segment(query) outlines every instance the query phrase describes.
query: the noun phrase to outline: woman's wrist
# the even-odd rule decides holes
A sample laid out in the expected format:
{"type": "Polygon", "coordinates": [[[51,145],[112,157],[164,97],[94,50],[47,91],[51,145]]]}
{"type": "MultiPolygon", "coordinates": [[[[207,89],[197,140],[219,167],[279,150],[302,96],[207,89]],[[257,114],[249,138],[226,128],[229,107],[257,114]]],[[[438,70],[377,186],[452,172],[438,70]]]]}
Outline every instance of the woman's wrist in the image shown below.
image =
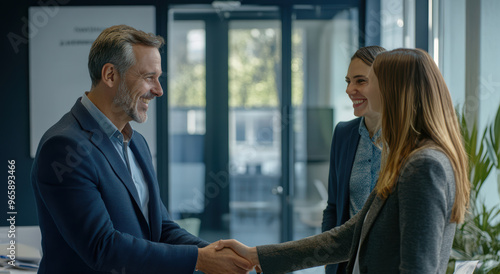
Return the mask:
{"type": "Polygon", "coordinates": [[[256,265],[260,265],[260,264],[257,251],[257,247],[250,247],[249,250],[249,258],[252,264],[256,265]]]}

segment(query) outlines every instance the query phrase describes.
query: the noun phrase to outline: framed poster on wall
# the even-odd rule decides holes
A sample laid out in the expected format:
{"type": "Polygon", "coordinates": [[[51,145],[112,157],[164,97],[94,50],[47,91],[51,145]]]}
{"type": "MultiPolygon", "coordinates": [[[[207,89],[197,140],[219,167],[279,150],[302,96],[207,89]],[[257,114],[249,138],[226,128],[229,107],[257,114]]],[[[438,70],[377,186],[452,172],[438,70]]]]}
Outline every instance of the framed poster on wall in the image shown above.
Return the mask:
{"type": "MultiPolygon", "coordinates": [[[[39,141],[47,129],[58,121],[63,115],[69,111],[79,97],[91,89],[91,82],[87,66],[89,53],[92,43],[105,28],[115,25],[124,24],[149,33],[156,33],[155,6],[83,6],[80,7],[29,7],[30,32],[29,49],[30,110],[30,155],[34,158],[39,141]]],[[[149,106],[147,122],[140,124],[133,122],[131,124],[133,128],[141,133],[147,140],[154,158],[152,162],[156,163],[156,104],[154,99],[149,106]]]]}

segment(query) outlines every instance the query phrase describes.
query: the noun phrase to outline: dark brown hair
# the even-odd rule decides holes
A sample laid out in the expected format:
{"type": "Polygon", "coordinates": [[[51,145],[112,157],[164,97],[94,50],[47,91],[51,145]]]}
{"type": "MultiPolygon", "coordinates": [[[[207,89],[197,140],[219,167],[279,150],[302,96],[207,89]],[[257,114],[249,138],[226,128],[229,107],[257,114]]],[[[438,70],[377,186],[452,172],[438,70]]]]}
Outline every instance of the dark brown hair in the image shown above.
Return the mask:
{"type": "Polygon", "coordinates": [[[371,66],[372,66],[376,56],[380,53],[386,51],[386,49],[382,47],[378,46],[366,46],[368,47],[363,47],[357,50],[353,56],[351,57],[351,61],[355,59],[356,58],[358,58],[363,61],[366,65],[371,66]]]}

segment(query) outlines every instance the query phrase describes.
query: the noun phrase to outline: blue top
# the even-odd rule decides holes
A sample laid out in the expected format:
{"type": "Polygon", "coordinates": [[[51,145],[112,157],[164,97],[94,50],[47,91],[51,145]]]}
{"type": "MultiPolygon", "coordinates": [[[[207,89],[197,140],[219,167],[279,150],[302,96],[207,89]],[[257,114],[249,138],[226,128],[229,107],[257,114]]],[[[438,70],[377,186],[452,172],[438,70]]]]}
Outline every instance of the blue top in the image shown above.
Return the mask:
{"type": "Polygon", "coordinates": [[[362,208],[371,192],[373,190],[378,179],[381,161],[381,149],[375,144],[382,131],[378,130],[370,139],[369,133],[364,122],[364,116],[359,123],[359,132],[360,138],[356,153],[349,183],[350,198],[349,207],[350,216],[351,218],[362,208]]]}
{"type": "MultiPolygon", "coordinates": [[[[360,142],[361,137],[359,129],[362,118],[357,118],[352,120],[338,123],[335,128],[332,139],[330,158],[329,183],[328,190],[328,204],[323,213],[322,231],[327,231],[343,224],[350,219],[350,215],[349,211],[350,205],[350,182],[353,171],[354,161],[360,142]]],[[[326,268],[326,274],[345,273],[346,263],[339,263],[341,264],[329,265],[326,268]]]]}
{"type": "Polygon", "coordinates": [[[136,189],[139,195],[141,210],[148,223],[149,221],[148,207],[149,197],[148,187],[142,171],[136,158],[128,145],[133,138],[134,132],[129,123],[128,122],[122,132],[125,133],[126,140],[124,143],[124,135],[118,129],[92,102],[85,93],[82,97],[81,102],[101,127],[110,140],[127,167],[128,167],[136,189]]]}

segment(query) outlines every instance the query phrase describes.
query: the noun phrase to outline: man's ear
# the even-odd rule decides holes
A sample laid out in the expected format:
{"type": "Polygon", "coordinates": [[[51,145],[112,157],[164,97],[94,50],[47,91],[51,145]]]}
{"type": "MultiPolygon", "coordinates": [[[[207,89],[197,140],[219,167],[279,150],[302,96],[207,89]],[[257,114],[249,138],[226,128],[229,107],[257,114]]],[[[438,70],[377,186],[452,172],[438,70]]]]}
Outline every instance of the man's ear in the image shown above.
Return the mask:
{"type": "Polygon", "coordinates": [[[109,63],[107,63],[103,65],[101,73],[101,81],[107,86],[111,88],[119,84],[119,77],[118,72],[116,68],[113,64],[109,63]]]}

